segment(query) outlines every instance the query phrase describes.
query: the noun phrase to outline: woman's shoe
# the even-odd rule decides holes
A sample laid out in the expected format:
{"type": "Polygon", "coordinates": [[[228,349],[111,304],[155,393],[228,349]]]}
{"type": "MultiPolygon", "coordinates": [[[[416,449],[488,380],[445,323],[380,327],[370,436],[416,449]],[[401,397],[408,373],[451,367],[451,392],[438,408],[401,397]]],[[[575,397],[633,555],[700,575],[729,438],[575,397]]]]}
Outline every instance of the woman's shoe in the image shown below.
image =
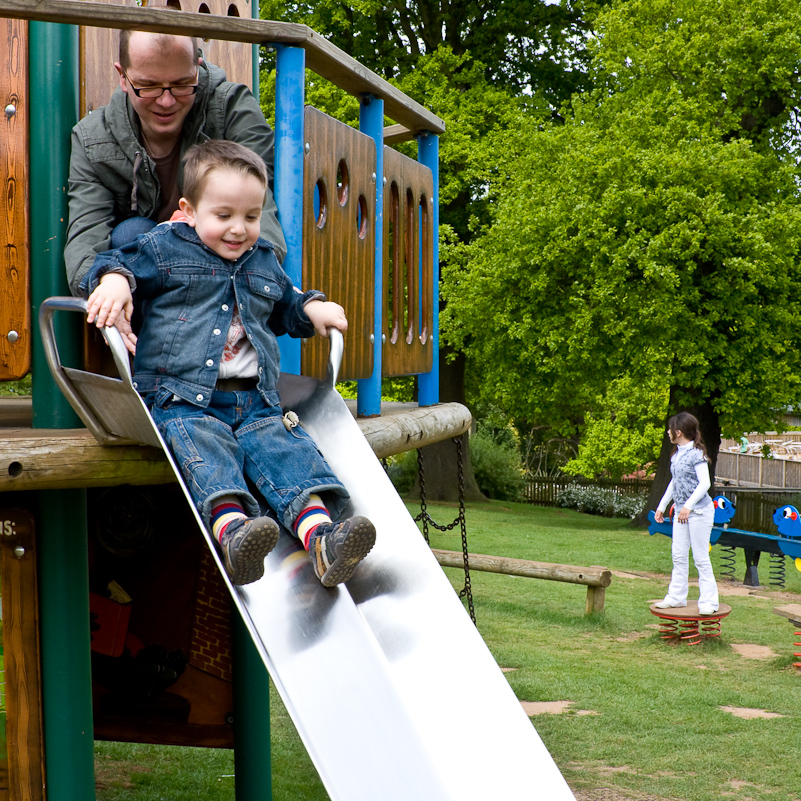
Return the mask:
{"type": "Polygon", "coordinates": [[[705,616],[714,614],[718,612],[719,607],[709,604],[699,605],[698,609],[699,611],[699,615],[705,616]]]}
{"type": "Polygon", "coordinates": [[[680,608],[686,606],[686,603],[678,603],[670,601],[667,598],[653,605],[656,608],[662,609],[673,608],[680,608]]]}

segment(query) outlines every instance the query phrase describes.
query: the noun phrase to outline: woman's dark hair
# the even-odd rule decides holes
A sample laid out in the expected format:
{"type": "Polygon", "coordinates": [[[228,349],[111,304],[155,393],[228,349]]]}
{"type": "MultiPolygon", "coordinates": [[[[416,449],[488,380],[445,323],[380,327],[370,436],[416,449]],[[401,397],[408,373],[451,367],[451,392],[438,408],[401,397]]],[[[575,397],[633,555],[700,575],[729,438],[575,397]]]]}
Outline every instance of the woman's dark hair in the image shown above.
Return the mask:
{"type": "MultiPolygon", "coordinates": [[[[706,447],[703,441],[700,431],[699,423],[696,417],[689,413],[685,412],[681,412],[669,418],[668,425],[668,429],[675,434],[675,432],[679,431],[694,444],[694,447],[701,451],[704,457],[708,459],[706,447]]],[[[674,446],[674,453],[676,449],[674,446]]]]}

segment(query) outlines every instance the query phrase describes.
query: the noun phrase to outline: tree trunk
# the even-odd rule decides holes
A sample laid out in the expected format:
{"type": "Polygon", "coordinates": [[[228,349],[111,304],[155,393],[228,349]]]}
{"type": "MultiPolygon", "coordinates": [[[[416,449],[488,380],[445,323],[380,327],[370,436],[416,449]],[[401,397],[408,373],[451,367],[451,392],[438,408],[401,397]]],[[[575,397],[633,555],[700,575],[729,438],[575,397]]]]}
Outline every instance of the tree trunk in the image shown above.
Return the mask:
{"type": "MultiPolygon", "coordinates": [[[[451,439],[425,446],[421,449],[426,499],[432,501],[459,502],[458,451],[455,444],[451,439]]],[[[465,359],[461,353],[450,364],[445,358],[445,348],[440,348],[440,401],[465,403],[464,380],[465,359]]],[[[463,460],[463,473],[465,500],[474,502],[487,500],[478,487],[472,467],[469,452],[469,436],[465,434],[461,436],[463,460]]],[[[407,497],[413,499],[420,499],[420,476],[418,475],[413,488],[407,497]]]]}
{"type": "MultiPolygon", "coordinates": [[[[715,471],[721,438],[721,432],[719,418],[710,401],[699,403],[685,409],[698,419],[701,433],[710,462],[709,467],[712,488],[709,494],[714,494],[715,471]]],[[[632,525],[639,528],[647,527],[649,523],[647,516],[650,510],[655,510],[671,479],[670,468],[670,459],[673,449],[667,434],[667,419],[655,476],[648,497],[644,510],[632,520],[632,525]]],[[[675,408],[671,392],[671,409],[675,408]]],[[[669,412],[668,419],[677,412],[669,412]]]]}

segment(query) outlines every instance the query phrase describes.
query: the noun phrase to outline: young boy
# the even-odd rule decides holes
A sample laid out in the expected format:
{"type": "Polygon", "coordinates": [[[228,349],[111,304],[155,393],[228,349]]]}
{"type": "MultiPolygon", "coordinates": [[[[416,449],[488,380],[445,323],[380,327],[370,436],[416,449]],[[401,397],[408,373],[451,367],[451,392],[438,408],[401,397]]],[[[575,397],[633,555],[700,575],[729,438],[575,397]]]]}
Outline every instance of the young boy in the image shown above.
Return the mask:
{"type": "Polygon", "coordinates": [[[183,196],[179,202],[184,221],[163,224],[124,248],[99,254],[79,287],[88,301],[88,322],[100,327],[113,325],[120,315],[131,320],[134,293],[143,317],[134,363],[134,385],[144,397],[159,430],[174,456],[199,511],[222,550],[225,566],[234,584],[247,584],[263,577],[265,557],[277,543],[280,528],[271,517],[261,515],[253,487],[309,552],[317,575],[326,587],[346,581],[375,543],[375,527],[363,516],[332,523],[348,501],[347,492],[296,420],[282,416],[277,389],[280,356],[276,336],[285,333],[295,337],[327,336],[327,327],[348,328],[343,309],[314,290],[303,293],[295,289],[278,263],[271,244],[260,237],[260,218],[267,185],[267,172],[263,160],[247,148],[229,141],[211,140],[190,148],[185,158],[183,196]]]}

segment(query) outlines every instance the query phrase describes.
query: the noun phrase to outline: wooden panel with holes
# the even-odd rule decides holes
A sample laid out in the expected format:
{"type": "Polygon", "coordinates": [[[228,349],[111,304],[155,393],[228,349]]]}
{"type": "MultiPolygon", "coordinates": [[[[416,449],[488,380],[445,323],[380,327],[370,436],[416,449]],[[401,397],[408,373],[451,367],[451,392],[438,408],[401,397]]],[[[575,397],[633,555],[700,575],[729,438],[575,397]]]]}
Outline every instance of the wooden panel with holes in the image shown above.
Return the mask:
{"type": "Polygon", "coordinates": [[[383,275],[383,322],[384,342],[382,354],[382,372],[386,377],[429,372],[432,368],[433,348],[431,336],[433,321],[433,177],[430,169],[386,146],[384,152],[383,275]]]}
{"type": "MultiPolygon", "coordinates": [[[[248,43],[202,39],[200,44],[206,60],[224,69],[229,81],[252,86],[252,45],[248,43]]],[[[152,0],[146,5],[153,8],[166,7],[192,13],[201,13],[250,19],[252,15],[252,6],[250,0],[152,0]]]]}
{"type": "MultiPolygon", "coordinates": [[[[373,347],[371,342],[374,320],[375,181],[376,157],[374,141],[369,137],[307,105],[305,112],[304,133],[305,139],[303,241],[303,288],[321,289],[329,299],[343,306],[349,321],[340,379],[345,380],[365,378],[371,376],[373,365],[373,347]]],[[[320,378],[324,377],[329,346],[316,337],[305,342],[302,351],[302,373],[320,378]]]]}
{"type": "Polygon", "coordinates": [[[1,118],[3,147],[0,162],[0,182],[3,188],[5,212],[0,215],[3,249],[0,259],[0,380],[15,380],[23,377],[30,369],[31,327],[29,276],[28,222],[28,109],[27,22],[8,19],[2,19],[3,30],[0,40],[0,89],[3,113],[1,118]]]}
{"type": "Polygon", "coordinates": [[[40,659],[38,615],[37,566],[33,517],[28,510],[18,507],[0,508],[0,583],[2,598],[2,635],[5,678],[7,764],[7,798],[12,800],[44,801],[44,780],[40,659]]]}

